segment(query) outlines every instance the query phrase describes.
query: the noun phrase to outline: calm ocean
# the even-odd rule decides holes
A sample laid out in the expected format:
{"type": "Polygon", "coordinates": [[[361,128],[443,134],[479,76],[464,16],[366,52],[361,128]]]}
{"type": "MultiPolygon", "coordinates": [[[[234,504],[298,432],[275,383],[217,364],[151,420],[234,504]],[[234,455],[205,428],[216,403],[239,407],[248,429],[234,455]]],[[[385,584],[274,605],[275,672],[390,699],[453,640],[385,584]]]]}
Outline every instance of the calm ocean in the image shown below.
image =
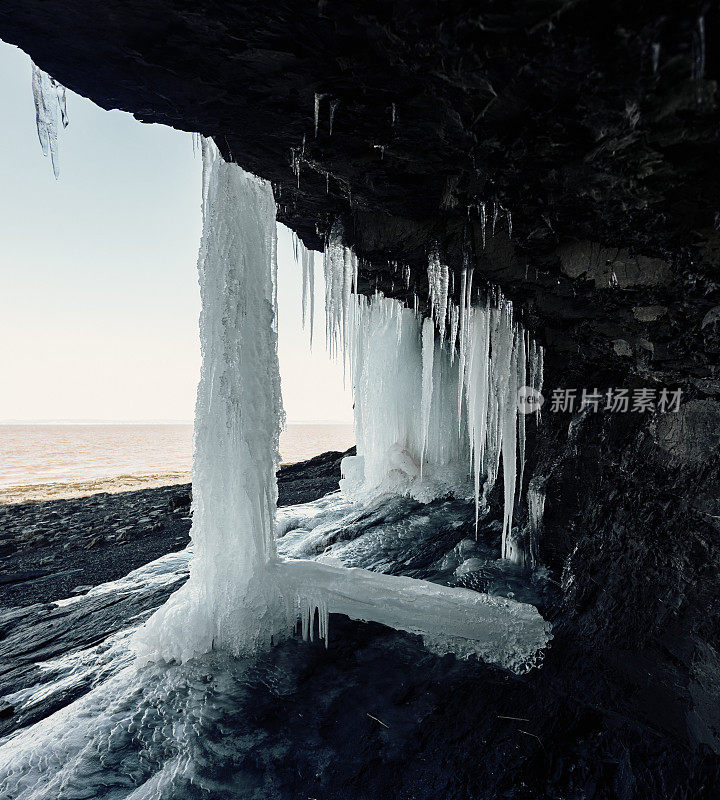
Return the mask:
{"type": "MultiPolygon", "coordinates": [[[[94,484],[103,479],[115,479],[120,476],[151,479],[154,484],[162,483],[164,475],[169,477],[168,483],[187,480],[191,468],[192,446],[192,425],[184,424],[0,424],[0,491],[0,495],[15,494],[7,491],[14,487],[56,484],[94,484]]],[[[341,424],[289,424],[281,437],[281,458],[285,462],[301,461],[328,450],[345,450],[354,443],[353,426],[341,424]]],[[[52,491],[52,496],[60,496],[62,492],[52,491]]],[[[30,494],[27,499],[35,499],[36,492],[30,494]]],[[[112,481],[104,481],[112,489],[112,481]]]]}

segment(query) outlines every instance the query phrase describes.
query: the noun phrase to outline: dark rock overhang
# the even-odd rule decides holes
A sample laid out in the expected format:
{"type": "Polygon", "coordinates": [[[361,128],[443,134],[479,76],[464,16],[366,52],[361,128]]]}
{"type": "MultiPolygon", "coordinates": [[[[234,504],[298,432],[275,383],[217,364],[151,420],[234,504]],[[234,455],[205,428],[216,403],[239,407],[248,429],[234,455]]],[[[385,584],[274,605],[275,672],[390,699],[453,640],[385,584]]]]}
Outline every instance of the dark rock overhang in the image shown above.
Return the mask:
{"type": "Polygon", "coordinates": [[[6,0],[0,9],[0,38],[18,45],[60,82],[104,107],[128,110],[140,119],[213,136],[224,155],[274,183],[280,219],[298,232],[309,247],[321,248],[334,220],[341,219],[345,238],[362,259],[361,289],[427,298],[426,253],[436,246],[456,272],[467,259],[479,277],[498,284],[520,305],[524,321],[549,348],[549,369],[601,382],[629,372],[641,380],[692,382],[699,392],[719,394],[717,359],[720,347],[712,311],[720,302],[720,174],[717,95],[719,12],[708,2],[578,0],[330,3],[326,2],[156,2],[152,0],[6,0]],[[412,267],[408,291],[395,264],[412,267]]]}

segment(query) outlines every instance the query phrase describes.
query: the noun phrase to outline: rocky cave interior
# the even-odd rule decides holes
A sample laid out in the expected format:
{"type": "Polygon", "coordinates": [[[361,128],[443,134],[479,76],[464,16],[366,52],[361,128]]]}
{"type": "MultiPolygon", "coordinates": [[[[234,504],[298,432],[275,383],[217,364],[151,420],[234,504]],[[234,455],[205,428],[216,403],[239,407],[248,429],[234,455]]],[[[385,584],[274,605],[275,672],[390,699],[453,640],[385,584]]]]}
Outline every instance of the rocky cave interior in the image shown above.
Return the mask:
{"type": "Polygon", "coordinates": [[[542,612],[554,623],[554,639],[542,669],[510,683],[490,671],[464,675],[465,695],[439,699],[430,734],[396,757],[417,768],[401,790],[389,767],[384,778],[357,777],[357,797],[713,797],[720,786],[720,311],[719,8],[706,0],[622,3],[617,0],[444,0],[370,0],[362,4],[318,2],[161,2],[157,0],[6,0],[0,9],[0,38],[17,45],[59,82],[103,107],[130,111],[142,122],[160,123],[213,138],[224,158],[273,183],[279,218],[309,247],[320,251],[336,220],[360,260],[359,289],[428,305],[427,253],[436,248],[456,274],[469,263],[479,284],[500,285],[528,330],[545,348],[545,396],[557,387],[681,387],[684,398],[678,414],[547,413],[531,433],[524,481],[540,476],[547,492],[539,556],[557,587],[542,612]],[[500,702],[487,694],[516,697],[543,743],[531,749],[513,748],[497,731],[500,702]],[[442,753],[442,768],[427,766],[430,751],[442,753]],[[407,288],[399,271],[410,268],[407,288]]]}

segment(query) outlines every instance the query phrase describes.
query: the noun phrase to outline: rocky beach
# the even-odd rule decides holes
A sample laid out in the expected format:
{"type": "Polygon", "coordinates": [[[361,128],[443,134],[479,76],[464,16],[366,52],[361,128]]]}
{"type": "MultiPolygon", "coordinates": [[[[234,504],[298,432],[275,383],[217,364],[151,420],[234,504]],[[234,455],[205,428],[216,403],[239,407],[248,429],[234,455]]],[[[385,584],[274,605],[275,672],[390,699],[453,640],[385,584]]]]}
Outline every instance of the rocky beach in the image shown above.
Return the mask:
{"type": "MultiPolygon", "coordinates": [[[[169,552],[183,549],[188,544],[191,521],[191,488],[189,483],[175,483],[165,486],[150,485],[147,489],[122,490],[132,482],[126,478],[54,488],[56,493],[79,494],[85,496],[20,502],[25,497],[48,496],[50,490],[34,491],[31,486],[21,491],[5,490],[0,511],[0,609],[53,601],[85,592],[93,586],[119,578],[169,552]],[[102,490],[89,494],[93,486],[102,490]]],[[[298,464],[283,465],[278,473],[280,505],[307,502],[337,488],[341,453],[331,452],[298,464]]]]}

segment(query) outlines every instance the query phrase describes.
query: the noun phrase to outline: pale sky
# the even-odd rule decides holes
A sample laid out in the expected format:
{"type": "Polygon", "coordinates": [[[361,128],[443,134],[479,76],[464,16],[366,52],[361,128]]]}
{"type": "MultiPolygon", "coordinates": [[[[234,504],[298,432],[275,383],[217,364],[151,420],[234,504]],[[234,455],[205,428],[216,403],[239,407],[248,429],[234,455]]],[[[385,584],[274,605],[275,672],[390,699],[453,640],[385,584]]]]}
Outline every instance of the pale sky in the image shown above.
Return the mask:
{"type": "MultiPolygon", "coordinates": [[[[0,42],[0,103],[3,137],[0,159],[0,420],[191,420],[199,370],[197,252],[201,229],[200,196],[201,159],[193,154],[191,136],[162,126],[141,124],[127,113],[103,111],[86,99],[68,92],[69,127],[59,135],[60,180],[55,182],[49,160],[43,157],[36,133],[29,58],[19,50],[0,42]]],[[[301,330],[301,271],[293,258],[289,230],[280,227],[278,240],[280,364],[285,408],[289,421],[352,421],[351,393],[343,387],[342,364],[331,362],[325,348],[321,258],[316,257],[316,341],[310,354],[307,333],[301,330]]]]}

